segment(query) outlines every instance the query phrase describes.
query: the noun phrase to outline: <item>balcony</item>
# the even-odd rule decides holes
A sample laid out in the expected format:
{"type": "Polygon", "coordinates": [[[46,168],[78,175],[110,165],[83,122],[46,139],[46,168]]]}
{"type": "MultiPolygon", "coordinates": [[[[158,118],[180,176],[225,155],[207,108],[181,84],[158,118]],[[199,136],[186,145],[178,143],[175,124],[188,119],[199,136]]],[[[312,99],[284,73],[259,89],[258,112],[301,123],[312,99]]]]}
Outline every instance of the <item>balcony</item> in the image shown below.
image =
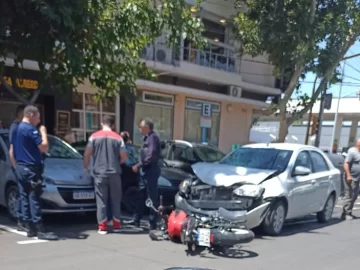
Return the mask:
{"type": "Polygon", "coordinates": [[[234,49],[225,44],[209,41],[207,48],[201,50],[191,47],[191,45],[179,47],[179,49],[169,48],[165,43],[159,42],[154,45],[149,46],[143,50],[142,59],[148,60],[176,66],[180,66],[182,61],[201,66],[222,71],[240,74],[240,58],[236,58],[236,53],[234,49]]]}

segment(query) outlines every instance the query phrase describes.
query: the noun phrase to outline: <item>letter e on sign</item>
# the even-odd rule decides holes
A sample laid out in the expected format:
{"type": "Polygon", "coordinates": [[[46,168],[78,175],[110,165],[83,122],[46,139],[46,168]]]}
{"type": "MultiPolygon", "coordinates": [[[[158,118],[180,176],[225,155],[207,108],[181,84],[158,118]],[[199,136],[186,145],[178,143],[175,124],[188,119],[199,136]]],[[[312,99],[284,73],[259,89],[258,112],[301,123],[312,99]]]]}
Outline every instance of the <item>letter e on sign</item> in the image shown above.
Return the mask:
{"type": "Polygon", "coordinates": [[[211,104],[203,103],[202,106],[202,111],[201,116],[207,117],[211,117],[212,111],[212,109],[211,104]]]}

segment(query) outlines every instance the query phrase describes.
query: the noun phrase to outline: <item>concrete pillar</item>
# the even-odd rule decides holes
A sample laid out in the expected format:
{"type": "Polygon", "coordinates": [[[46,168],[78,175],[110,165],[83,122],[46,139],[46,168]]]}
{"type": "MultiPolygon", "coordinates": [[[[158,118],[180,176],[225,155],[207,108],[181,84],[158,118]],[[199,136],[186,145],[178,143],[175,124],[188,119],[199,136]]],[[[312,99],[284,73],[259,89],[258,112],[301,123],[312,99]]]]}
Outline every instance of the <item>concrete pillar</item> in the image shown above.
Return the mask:
{"type": "Polygon", "coordinates": [[[339,116],[338,116],[337,120],[334,124],[334,128],[333,137],[331,143],[331,150],[334,150],[334,146],[339,147],[339,142],[341,134],[341,132],[343,121],[343,117],[339,116]]]}
{"type": "Polygon", "coordinates": [[[348,146],[352,146],[355,142],[357,134],[358,122],[358,120],[353,120],[350,128],[349,140],[348,141],[348,146]]]}

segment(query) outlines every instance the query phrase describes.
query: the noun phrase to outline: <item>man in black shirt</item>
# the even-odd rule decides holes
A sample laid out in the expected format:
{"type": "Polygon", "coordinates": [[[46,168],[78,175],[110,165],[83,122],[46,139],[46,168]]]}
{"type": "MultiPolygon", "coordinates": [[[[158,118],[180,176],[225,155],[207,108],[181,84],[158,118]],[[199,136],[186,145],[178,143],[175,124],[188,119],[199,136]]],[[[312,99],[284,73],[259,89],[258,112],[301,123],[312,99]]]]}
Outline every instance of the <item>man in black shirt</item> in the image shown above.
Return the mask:
{"type": "MultiPolygon", "coordinates": [[[[141,133],[144,135],[144,140],[142,149],[140,151],[139,159],[139,163],[133,166],[133,171],[137,173],[141,167],[143,174],[143,178],[146,184],[148,197],[152,200],[154,207],[157,208],[158,206],[158,179],[160,176],[160,168],[159,164],[160,152],[160,140],[158,136],[154,131],[154,124],[150,119],[146,118],[140,122],[139,128],[141,133]]],[[[157,219],[157,213],[152,209],[150,209],[149,224],[149,229],[152,230],[156,229],[157,219]]],[[[142,213],[141,213],[144,206],[144,201],[140,199],[139,203],[143,205],[138,208],[137,212],[133,221],[134,225],[139,226],[142,213]]]]}

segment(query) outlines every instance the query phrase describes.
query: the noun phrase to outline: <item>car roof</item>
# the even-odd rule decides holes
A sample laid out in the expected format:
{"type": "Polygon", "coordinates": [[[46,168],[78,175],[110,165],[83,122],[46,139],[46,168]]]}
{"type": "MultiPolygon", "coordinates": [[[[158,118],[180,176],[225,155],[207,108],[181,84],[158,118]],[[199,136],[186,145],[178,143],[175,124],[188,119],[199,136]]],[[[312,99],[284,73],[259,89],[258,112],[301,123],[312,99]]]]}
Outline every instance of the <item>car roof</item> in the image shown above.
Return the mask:
{"type": "Polygon", "coordinates": [[[206,146],[214,148],[215,147],[216,149],[216,146],[215,146],[211,144],[206,143],[192,142],[187,141],[183,140],[172,140],[172,142],[182,144],[184,144],[190,147],[202,146],[206,146]]]}
{"type": "Polygon", "coordinates": [[[286,150],[297,151],[305,148],[308,149],[319,150],[319,149],[315,147],[310,145],[306,145],[293,143],[267,143],[269,144],[263,143],[254,143],[256,144],[251,144],[245,145],[242,147],[255,148],[273,148],[282,150],[286,150]]]}

